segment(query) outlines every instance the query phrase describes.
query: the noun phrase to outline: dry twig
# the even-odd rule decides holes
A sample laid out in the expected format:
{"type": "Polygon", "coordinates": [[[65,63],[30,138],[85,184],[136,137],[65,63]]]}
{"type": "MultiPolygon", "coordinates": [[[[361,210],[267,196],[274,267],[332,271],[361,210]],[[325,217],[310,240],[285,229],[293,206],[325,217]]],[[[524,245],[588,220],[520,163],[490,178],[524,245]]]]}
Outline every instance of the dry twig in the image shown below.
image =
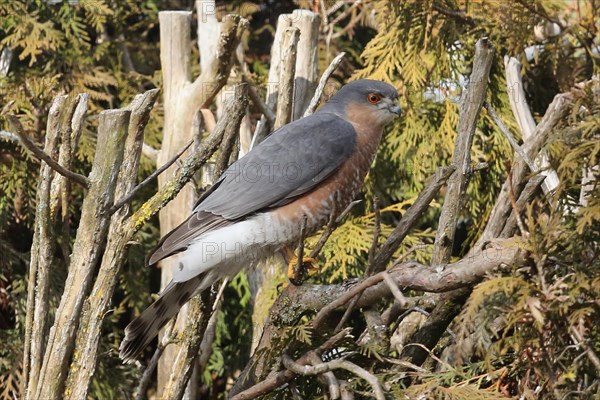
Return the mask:
{"type": "Polygon", "coordinates": [[[513,148],[526,163],[532,172],[538,172],[538,169],[522,148],[517,142],[508,129],[504,124],[491,105],[487,101],[484,102],[484,106],[500,130],[504,135],[507,139],[513,148]]]}
{"type": "Polygon", "coordinates": [[[282,360],[284,366],[289,370],[297,374],[307,376],[316,375],[337,369],[343,369],[349,371],[367,381],[373,389],[376,400],[385,400],[385,393],[381,385],[375,376],[364,369],[355,364],[343,359],[336,359],[328,362],[315,365],[301,365],[295,362],[287,355],[283,355],[282,360]]]}
{"type": "Polygon", "coordinates": [[[113,206],[110,211],[111,215],[114,213],[126,204],[130,202],[140,191],[155,179],[178,160],[189,147],[193,144],[194,140],[191,140],[168,161],[141,182],[122,198],[117,201],[113,206]]]}
{"type": "Polygon", "coordinates": [[[54,170],[63,176],[73,181],[87,189],[90,187],[90,182],[88,178],[80,174],[68,170],[62,166],[42,150],[36,146],[26,133],[19,120],[15,115],[8,115],[7,118],[10,124],[19,138],[21,144],[38,158],[42,160],[54,170]]]}
{"type": "Polygon", "coordinates": [[[320,99],[323,93],[327,83],[330,77],[337,68],[343,59],[346,53],[342,52],[334,58],[328,67],[324,72],[321,77],[315,93],[312,98],[306,110],[303,115],[305,117],[314,113],[320,102],[320,99]]]}

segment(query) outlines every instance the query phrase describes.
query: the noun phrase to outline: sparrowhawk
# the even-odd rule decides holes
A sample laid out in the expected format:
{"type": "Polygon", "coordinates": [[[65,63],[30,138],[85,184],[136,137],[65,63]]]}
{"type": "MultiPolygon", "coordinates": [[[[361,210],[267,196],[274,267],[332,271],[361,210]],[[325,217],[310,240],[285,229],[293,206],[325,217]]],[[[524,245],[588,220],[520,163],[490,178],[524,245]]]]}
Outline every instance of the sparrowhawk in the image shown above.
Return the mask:
{"type": "Polygon", "coordinates": [[[208,288],[221,278],[234,275],[243,268],[256,263],[298,241],[303,222],[307,234],[313,234],[328,221],[332,212],[344,210],[359,192],[378,148],[384,127],[401,111],[395,102],[399,95],[394,87],[384,82],[372,80],[357,80],[344,86],[324,105],[315,113],[283,126],[228,168],[214,185],[202,195],[189,218],[162,239],[146,260],[149,265],[180,252],[179,262],[173,267],[173,279],[162,292],[159,298],[126,327],[119,354],[124,361],[132,361],[157,335],[160,328],[167,323],[192,296],[208,288]]]}

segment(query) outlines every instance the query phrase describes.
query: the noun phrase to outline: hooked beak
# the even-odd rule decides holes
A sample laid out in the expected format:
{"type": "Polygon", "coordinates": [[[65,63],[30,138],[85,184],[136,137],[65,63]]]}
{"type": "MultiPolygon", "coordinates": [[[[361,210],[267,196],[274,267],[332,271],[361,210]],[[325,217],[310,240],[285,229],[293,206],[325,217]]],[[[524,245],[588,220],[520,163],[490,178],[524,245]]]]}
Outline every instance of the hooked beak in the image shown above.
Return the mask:
{"type": "Polygon", "coordinates": [[[390,112],[399,116],[401,115],[402,111],[401,107],[397,104],[393,103],[392,102],[388,108],[388,109],[390,112]]]}

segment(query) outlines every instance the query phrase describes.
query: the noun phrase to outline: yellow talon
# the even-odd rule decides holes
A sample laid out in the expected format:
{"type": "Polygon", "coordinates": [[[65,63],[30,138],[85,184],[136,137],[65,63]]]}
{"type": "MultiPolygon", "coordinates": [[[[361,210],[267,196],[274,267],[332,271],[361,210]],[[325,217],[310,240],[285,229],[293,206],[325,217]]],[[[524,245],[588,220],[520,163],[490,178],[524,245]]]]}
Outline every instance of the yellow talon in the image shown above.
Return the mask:
{"type": "Polygon", "coordinates": [[[312,275],[318,271],[318,267],[317,260],[313,258],[305,257],[302,259],[302,263],[299,265],[297,256],[292,256],[288,264],[288,268],[287,275],[290,282],[296,286],[300,286],[306,278],[312,275]]]}

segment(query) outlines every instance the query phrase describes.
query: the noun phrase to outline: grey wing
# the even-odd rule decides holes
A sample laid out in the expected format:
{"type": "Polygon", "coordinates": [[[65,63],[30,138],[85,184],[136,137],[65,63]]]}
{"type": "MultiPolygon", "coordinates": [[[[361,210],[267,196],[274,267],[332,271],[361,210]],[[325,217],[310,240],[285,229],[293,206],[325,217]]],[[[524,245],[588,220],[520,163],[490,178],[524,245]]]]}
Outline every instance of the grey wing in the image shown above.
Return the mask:
{"type": "Polygon", "coordinates": [[[161,240],[147,258],[147,264],[151,265],[171,255],[185,250],[194,239],[211,230],[225,226],[246,215],[272,207],[280,206],[292,201],[297,197],[309,191],[332,174],[353,153],[356,143],[356,134],[352,125],[334,114],[325,114],[317,113],[284,126],[227,169],[216,183],[202,196],[190,217],[161,240]]]}
{"type": "Polygon", "coordinates": [[[159,261],[174,254],[184,251],[194,239],[206,232],[229,225],[233,222],[220,216],[205,212],[193,212],[185,221],[162,238],[154,248],[149,253],[145,261],[148,266],[153,265],[159,261]]]}
{"type": "Polygon", "coordinates": [[[334,114],[323,114],[317,113],[284,126],[273,134],[245,156],[230,166],[219,180],[218,185],[206,198],[197,205],[195,211],[204,211],[219,215],[227,219],[236,219],[261,210],[283,205],[308,192],[328,177],[353,153],[356,143],[356,133],[352,125],[334,114]]]}

